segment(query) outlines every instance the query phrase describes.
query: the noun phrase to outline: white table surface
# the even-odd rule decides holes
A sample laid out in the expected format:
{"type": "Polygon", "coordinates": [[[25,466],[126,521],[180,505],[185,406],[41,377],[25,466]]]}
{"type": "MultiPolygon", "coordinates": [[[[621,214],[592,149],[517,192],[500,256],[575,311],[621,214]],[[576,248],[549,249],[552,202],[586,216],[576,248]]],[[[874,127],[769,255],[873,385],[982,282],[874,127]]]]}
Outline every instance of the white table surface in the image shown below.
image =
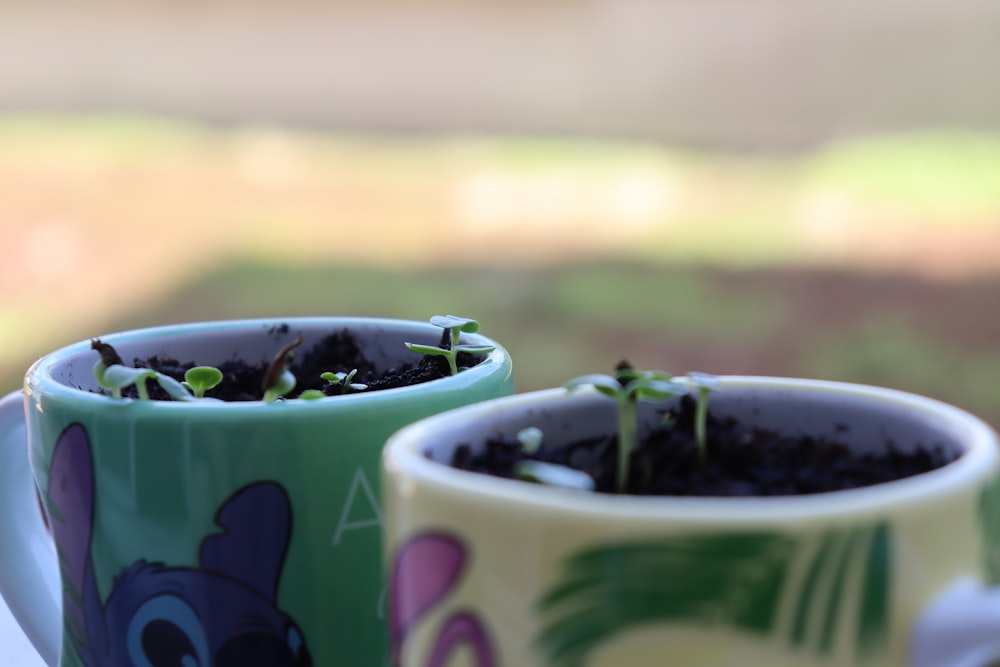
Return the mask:
{"type": "Polygon", "coordinates": [[[11,614],[5,602],[0,596],[0,665],[7,667],[47,667],[35,650],[11,614]]]}

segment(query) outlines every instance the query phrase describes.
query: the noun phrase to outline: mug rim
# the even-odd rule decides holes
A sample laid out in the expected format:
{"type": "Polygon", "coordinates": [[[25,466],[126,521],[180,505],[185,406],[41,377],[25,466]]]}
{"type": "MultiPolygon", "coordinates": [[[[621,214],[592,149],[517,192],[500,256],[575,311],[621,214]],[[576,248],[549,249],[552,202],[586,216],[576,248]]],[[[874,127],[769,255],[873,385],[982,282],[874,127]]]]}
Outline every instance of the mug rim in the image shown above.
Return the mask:
{"type": "MultiPolygon", "coordinates": [[[[607,519],[626,517],[631,520],[759,523],[779,520],[796,521],[840,515],[875,514],[903,505],[930,503],[942,497],[965,492],[979,480],[995,475],[1000,465],[1000,440],[991,426],[971,413],[938,400],[899,390],[846,382],[777,377],[721,375],[722,388],[763,388],[854,397],[924,411],[957,430],[966,448],[954,461],[928,472],[865,487],[806,495],[758,497],[642,496],[599,493],[534,484],[454,468],[420,453],[445,425],[451,433],[460,425],[531,407],[552,406],[570,398],[565,389],[547,389],[484,401],[420,420],[397,431],[385,445],[382,462],[383,475],[403,496],[423,491],[487,503],[506,503],[512,512],[535,511],[557,513],[568,518],[607,519]]],[[[610,400],[587,388],[573,393],[590,399],[610,400]]]]}
{"type": "MultiPolygon", "coordinates": [[[[496,374],[512,375],[512,364],[509,353],[500,343],[479,333],[462,335],[475,343],[496,346],[480,363],[455,375],[417,384],[363,393],[323,398],[310,401],[282,401],[271,404],[260,401],[178,401],[122,399],[65,384],[53,376],[54,371],[80,353],[90,351],[91,339],[74,342],[46,354],[31,364],[24,376],[23,390],[26,397],[38,394],[54,401],[87,405],[93,409],[117,408],[128,404],[131,410],[141,410],[160,415],[181,411],[189,415],[209,415],[222,412],[228,415],[271,409],[280,402],[282,412],[315,412],[320,405],[325,409],[357,409],[362,406],[371,407],[388,402],[403,401],[434,390],[460,391],[496,374]]],[[[196,337],[200,334],[253,329],[265,329],[277,326],[342,329],[356,327],[380,328],[385,330],[439,333],[440,329],[424,321],[402,319],[355,316],[294,316],[278,317],[209,320],[162,325],[117,331],[95,337],[114,344],[171,336],[196,337]]]]}

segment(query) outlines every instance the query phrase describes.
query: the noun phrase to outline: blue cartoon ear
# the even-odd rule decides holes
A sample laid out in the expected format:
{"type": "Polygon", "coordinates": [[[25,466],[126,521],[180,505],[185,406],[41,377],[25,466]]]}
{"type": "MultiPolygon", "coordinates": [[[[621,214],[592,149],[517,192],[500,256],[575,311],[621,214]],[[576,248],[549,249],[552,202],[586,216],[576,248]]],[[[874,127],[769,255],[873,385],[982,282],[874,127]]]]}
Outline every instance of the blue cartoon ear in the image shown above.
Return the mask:
{"type": "Polygon", "coordinates": [[[275,482],[260,482],[243,488],[232,495],[220,508],[214,519],[224,532],[204,538],[200,550],[200,563],[202,568],[231,576],[251,587],[272,603],[276,600],[278,583],[291,532],[292,519],[289,499],[284,489],[275,482]]]}
{"type": "Polygon", "coordinates": [[[90,642],[101,640],[101,632],[89,637],[88,624],[102,626],[102,611],[90,554],[94,516],[94,475],[89,437],[82,424],[75,423],[66,427],[59,436],[52,454],[46,496],[52,531],[59,550],[63,584],[62,602],[68,629],[80,653],[101,652],[102,646],[91,646],[90,642]]]}

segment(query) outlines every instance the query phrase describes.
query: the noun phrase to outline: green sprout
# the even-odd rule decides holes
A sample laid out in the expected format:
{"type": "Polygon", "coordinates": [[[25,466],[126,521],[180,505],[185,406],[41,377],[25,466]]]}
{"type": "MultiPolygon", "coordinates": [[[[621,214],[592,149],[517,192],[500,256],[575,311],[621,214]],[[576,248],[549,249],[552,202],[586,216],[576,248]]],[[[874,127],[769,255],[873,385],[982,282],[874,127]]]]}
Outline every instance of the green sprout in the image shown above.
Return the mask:
{"type": "Polygon", "coordinates": [[[295,357],[295,349],[303,343],[303,336],[301,332],[296,339],[284,347],[277,353],[268,366],[262,386],[263,396],[263,402],[273,402],[291,392],[296,385],[296,378],[289,369],[295,357]]]}
{"type": "Polygon", "coordinates": [[[689,383],[698,390],[695,421],[695,436],[698,449],[700,462],[704,467],[707,463],[707,427],[708,397],[709,393],[719,389],[720,383],[718,376],[699,372],[690,372],[687,376],[689,383]]]}
{"type": "Polygon", "coordinates": [[[187,370],[184,375],[184,381],[180,383],[184,388],[191,392],[195,398],[203,398],[206,392],[214,388],[220,384],[224,377],[222,371],[217,368],[210,366],[196,366],[187,370]]]}
{"type": "MultiPolygon", "coordinates": [[[[191,401],[196,399],[189,390],[183,383],[163,373],[155,373],[155,380],[159,385],[172,399],[180,401],[191,401]]],[[[215,399],[201,397],[201,400],[210,401],[214,401],[215,399]]]]}
{"type": "Polygon", "coordinates": [[[320,389],[307,389],[299,394],[298,398],[304,400],[312,400],[324,398],[328,395],[320,389]]]}
{"type": "Polygon", "coordinates": [[[538,427],[527,427],[517,433],[516,438],[521,444],[522,451],[529,455],[535,454],[541,446],[543,439],[543,432],[538,427]]]}
{"type": "Polygon", "coordinates": [[[448,347],[439,347],[406,342],[405,346],[412,351],[427,355],[445,357],[448,362],[451,376],[459,372],[457,360],[459,354],[464,353],[477,355],[486,354],[493,351],[496,347],[488,345],[482,345],[460,344],[461,333],[475,333],[480,329],[477,321],[452,315],[438,316],[431,317],[430,323],[449,332],[449,342],[448,347]]]}
{"type": "Polygon", "coordinates": [[[90,348],[99,352],[99,358],[93,369],[93,375],[100,386],[111,391],[114,398],[123,398],[122,391],[130,386],[134,386],[140,400],[149,400],[147,381],[151,379],[155,381],[175,400],[192,400],[193,396],[180,382],[168,376],[147,368],[136,368],[125,366],[121,358],[112,346],[103,342],[99,339],[92,339],[90,348]]]}
{"type": "MultiPolygon", "coordinates": [[[[568,466],[536,460],[521,460],[514,464],[513,474],[516,479],[548,485],[589,491],[593,491],[596,485],[594,479],[587,473],[568,466]]],[[[520,444],[523,453],[531,456],[539,452],[543,439],[543,432],[538,427],[525,427],[517,433],[516,438],[520,444]]]]}
{"type": "Polygon", "coordinates": [[[595,487],[594,479],[586,473],[567,466],[534,460],[523,460],[516,463],[514,469],[514,474],[517,479],[553,486],[558,486],[588,491],[593,491],[595,487]]]}
{"type": "Polygon", "coordinates": [[[102,368],[95,366],[94,375],[100,385],[105,388],[110,390],[115,398],[122,398],[122,391],[130,386],[135,386],[138,395],[141,400],[147,400],[149,396],[146,381],[150,379],[156,379],[157,372],[147,369],[126,367],[122,365],[113,365],[102,368]]]}
{"type": "Polygon", "coordinates": [[[341,388],[341,394],[346,394],[352,391],[359,392],[367,389],[367,385],[362,383],[357,383],[351,382],[359,370],[353,368],[349,373],[339,372],[325,372],[321,374],[321,378],[333,385],[339,385],[341,388]]]}
{"type": "Polygon", "coordinates": [[[660,400],[670,399],[687,392],[687,388],[668,374],[660,371],[641,371],[632,367],[626,362],[621,362],[613,375],[595,374],[581,376],[570,381],[564,386],[571,391],[583,386],[592,386],[600,393],[615,399],[617,406],[618,432],[618,465],[616,473],[616,488],[621,493],[625,493],[628,480],[631,455],[638,445],[637,426],[638,403],[641,398],[660,400]]]}

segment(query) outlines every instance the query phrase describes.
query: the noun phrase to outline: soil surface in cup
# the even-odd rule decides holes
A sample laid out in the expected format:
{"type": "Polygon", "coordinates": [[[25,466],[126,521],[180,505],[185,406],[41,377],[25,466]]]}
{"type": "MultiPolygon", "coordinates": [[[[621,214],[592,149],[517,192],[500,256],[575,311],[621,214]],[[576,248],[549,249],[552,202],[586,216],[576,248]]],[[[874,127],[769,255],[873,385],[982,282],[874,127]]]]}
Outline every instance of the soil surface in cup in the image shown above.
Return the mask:
{"type": "MultiPolygon", "coordinates": [[[[665,425],[645,435],[632,455],[626,494],[637,495],[690,496],[775,496],[811,494],[863,487],[916,475],[941,467],[958,456],[940,443],[921,443],[904,449],[893,441],[885,441],[879,451],[859,455],[839,441],[815,437],[791,437],[733,420],[708,417],[706,462],[702,464],[694,434],[696,400],[688,396],[681,399],[678,408],[667,411],[665,425]]],[[[477,451],[467,444],[459,445],[452,460],[453,467],[513,479],[518,461],[535,460],[564,465],[585,472],[594,479],[597,492],[616,493],[617,437],[601,437],[552,446],[543,445],[530,456],[517,439],[491,438],[477,451]]]]}
{"type": "MultiPolygon", "coordinates": [[[[329,396],[376,391],[418,384],[450,376],[448,363],[445,358],[438,356],[424,356],[416,363],[385,369],[368,357],[351,331],[344,329],[329,334],[310,348],[299,348],[289,369],[296,377],[296,387],[285,399],[294,399],[305,390],[316,389],[329,396]],[[324,372],[349,373],[353,370],[357,371],[347,388],[342,383],[330,383],[320,377],[324,372]]],[[[270,363],[269,359],[249,361],[236,357],[216,366],[223,374],[223,381],[204,395],[208,397],[228,401],[258,401],[262,399],[264,382],[270,363]]],[[[137,368],[149,368],[179,380],[183,379],[185,371],[201,363],[197,359],[183,360],[168,357],[153,356],[145,358],[135,358],[130,365],[137,368]]],[[[151,400],[172,400],[155,382],[149,381],[147,385],[151,400]]],[[[459,368],[472,366],[482,360],[480,356],[458,354],[459,368]]],[[[289,329],[287,325],[282,325],[269,332],[276,340],[287,335],[289,329]]],[[[450,344],[449,332],[444,330],[439,345],[447,350],[450,344]]],[[[123,391],[123,396],[136,397],[136,392],[133,386],[123,391]]],[[[275,343],[275,355],[281,350],[282,344],[275,343]]]]}

